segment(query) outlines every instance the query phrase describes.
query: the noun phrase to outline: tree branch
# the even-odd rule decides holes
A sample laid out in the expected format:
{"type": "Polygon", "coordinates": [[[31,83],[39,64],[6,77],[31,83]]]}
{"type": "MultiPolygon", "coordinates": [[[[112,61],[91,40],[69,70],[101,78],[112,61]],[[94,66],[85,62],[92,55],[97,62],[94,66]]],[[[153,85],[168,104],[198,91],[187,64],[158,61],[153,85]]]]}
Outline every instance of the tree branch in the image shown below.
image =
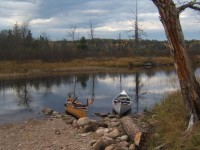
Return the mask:
{"type": "Polygon", "coordinates": [[[190,8],[195,10],[200,11],[200,2],[195,2],[191,1],[193,2],[189,2],[183,5],[181,5],[181,6],[177,8],[179,14],[187,8],[190,8]]]}

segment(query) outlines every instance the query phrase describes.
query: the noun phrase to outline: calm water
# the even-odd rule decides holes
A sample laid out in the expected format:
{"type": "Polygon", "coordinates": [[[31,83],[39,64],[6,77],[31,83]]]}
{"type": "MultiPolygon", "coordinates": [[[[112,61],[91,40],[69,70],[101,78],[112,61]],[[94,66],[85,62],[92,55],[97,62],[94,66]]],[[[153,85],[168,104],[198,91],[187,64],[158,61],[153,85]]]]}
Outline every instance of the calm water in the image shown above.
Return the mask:
{"type": "MultiPolygon", "coordinates": [[[[82,74],[70,75],[54,77],[48,77],[14,80],[0,80],[0,123],[20,121],[30,118],[42,117],[41,110],[45,107],[49,107],[60,112],[64,112],[64,104],[68,93],[74,94],[79,96],[79,100],[86,104],[86,98],[94,97],[95,99],[94,103],[89,109],[89,116],[91,117],[94,112],[112,112],[112,107],[111,102],[114,97],[123,89],[125,89],[129,96],[133,99],[132,112],[136,113],[141,112],[145,109],[151,109],[155,104],[160,102],[166,95],[166,94],[176,90],[179,88],[178,80],[174,71],[155,71],[147,70],[146,72],[132,73],[125,73],[119,74],[115,73],[107,74],[82,74]]],[[[200,70],[198,68],[195,73],[199,74],[200,70]]]]}

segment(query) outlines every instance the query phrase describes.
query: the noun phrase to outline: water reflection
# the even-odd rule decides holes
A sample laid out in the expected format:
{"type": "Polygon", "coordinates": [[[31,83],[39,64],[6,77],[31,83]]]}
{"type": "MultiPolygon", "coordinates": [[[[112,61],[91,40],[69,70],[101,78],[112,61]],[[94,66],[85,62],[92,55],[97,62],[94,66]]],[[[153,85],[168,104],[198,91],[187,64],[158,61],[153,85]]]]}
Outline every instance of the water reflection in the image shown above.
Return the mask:
{"type": "Polygon", "coordinates": [[[68,94],[71,93],[74,95],[79,96],[79,100],[83,103],[86,103],[86,98],[94,98],[95,100],[93,104],[89,109],[89,114],[91,117],[94,112],[112,112],[112,107],[111,103],[113,98],[123,89],[127,92],[131,99],[135,100],[132,107],[132,112],[141,112],[145,109],[150,109],[163,98],[166,94],[179,88],[178,81],[175,72],[171,70],[167,72],[165,71],[151,71],[149,70],[144,72],[130,73],[120,73],[82,74],[78,74],[54,77],[44,77],[27,79],[9,80],[0,80],[0,122],[4,122],[8,121],[11,117],[10,121],[24,119],[31,117],[38,117],[38,113],[40,113],[41,109],[45,107],[49,107],[61,112],[64,112],[64,108],[63,105],[68,94]]]}

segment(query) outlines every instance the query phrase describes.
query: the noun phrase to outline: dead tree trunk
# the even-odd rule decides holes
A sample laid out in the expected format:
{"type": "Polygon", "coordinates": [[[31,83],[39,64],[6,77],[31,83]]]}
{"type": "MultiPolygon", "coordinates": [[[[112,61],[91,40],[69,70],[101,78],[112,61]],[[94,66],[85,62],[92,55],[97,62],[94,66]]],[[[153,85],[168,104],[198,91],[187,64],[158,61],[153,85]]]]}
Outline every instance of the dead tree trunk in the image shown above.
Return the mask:
{"type": "Polygon", "coordinates": [[[136,122],[134,122],[132,118],[128,116],[124,116],[126,117],[121,118],[121,121],[123,125],[123,127],[130,139],[134,141],[134,143],[136,146],[140,146],[141,145],[143,140],[145,136],[145,132],[142,131],[144,130],[140,127],[138,125],[136,122]]]}
{"type": "Polygon", "coordinates": [[[184,38],[179,18],[180,12],[182,12],[186,7],[192,8],[194,2],[190,2],[189,1],[188,6],[184,5],[178,8],[177,9],[173,1],[174,0],[152,0],[158,9],[160,15],[160,19],[164,27],[165,31],[170,47],[171,55],[173,56],[174,60],[174,64],[178,76],[182,94],[183,98],[188,114],[190,117],[189,129],[193,126],[194,122],[198,121],[200,118],[200,88],[199,84],[196,79],[195,75],[188,57],[184,40],[184,38]]]}

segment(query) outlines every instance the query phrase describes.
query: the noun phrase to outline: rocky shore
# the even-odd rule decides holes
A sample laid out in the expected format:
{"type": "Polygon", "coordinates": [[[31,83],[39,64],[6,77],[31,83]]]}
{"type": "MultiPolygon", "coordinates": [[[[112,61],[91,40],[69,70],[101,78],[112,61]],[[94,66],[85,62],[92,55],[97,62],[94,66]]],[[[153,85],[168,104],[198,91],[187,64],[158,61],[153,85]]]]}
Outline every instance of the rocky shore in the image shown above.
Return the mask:
{"type": "MultiPolygon", "coordinates": [[[[46,115],[50,115],[47,119],[37,120],[30,120],[20,123],[0,125],[0,150],[8,150],[21,149],[19,150],[31,149],[60,150],[58,149],[69,150],[116,150],[134,150],[138,148],[133,141],[127,134],[124,130],[123,126],[121,122],[120,116],[110,114],[102,116],[98,121],[89,119],[88,117],[84,117],[79,119],[78,120],[70,115],[65,114],[61,114],[50,109],[44,109],[43,111],[46,115]]],[[[143,129],[147,131],[148,125],[142,122],[143,129]]]]}

